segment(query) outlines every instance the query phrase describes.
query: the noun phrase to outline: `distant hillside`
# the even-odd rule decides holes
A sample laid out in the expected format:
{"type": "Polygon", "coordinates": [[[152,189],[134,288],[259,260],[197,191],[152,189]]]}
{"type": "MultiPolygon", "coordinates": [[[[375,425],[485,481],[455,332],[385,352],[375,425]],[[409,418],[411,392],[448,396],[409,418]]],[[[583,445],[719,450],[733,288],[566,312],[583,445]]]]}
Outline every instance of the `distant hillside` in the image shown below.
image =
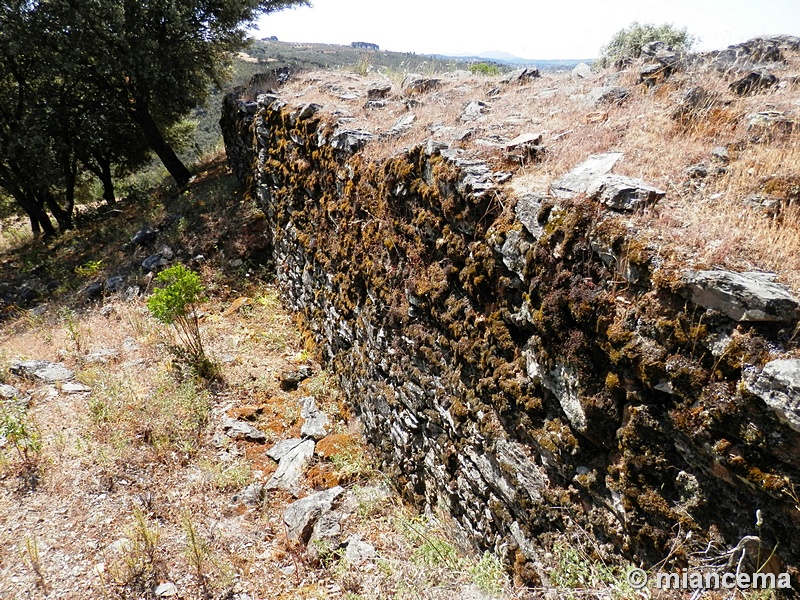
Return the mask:
{"type": "Polygon", "coordinates": [[[455,58],[460,60],[477,61],[484,61],[488,60],[499,63],[514,66],[522,66],[535,65],[542,70],[557,70],[572,69],[579,63],[583,62],[591,64],[595,59],[569,59],[555,60],[531,59],[519,57],[506,52],[494,51],[486,51],[473,56],[465,55],[461,55],[454,57],[449,57],[442,55],[441,58],[455,58]]]}

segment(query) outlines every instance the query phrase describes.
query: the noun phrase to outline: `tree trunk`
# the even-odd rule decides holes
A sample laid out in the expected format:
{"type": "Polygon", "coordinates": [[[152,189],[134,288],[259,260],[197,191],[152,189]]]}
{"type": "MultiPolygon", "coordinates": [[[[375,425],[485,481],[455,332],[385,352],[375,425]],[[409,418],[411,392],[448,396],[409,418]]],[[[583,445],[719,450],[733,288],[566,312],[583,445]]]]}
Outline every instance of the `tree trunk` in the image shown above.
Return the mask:
{"type": "Polygon", "coordinates": [[[188,185],[191,175],[189,171],[165,140],[157,124],[150,113],[146,103],[138,100],[134,103],[131,113],[132,120],[140,127],[149,146],[156,154],[170,174],[174,178],[179,189],[183,189],[188,185]]]}
{"type": "Polygon", "coordinates": [[[114,186],[112,177],[110,160],[100,160],[101,172],[100,177],[103,187],[103,197],[109,206],[116,203],[114,186]]]}
{"type": "Polygon", "coordinates": [[[74,228],[71,211],[69,212],[65,211],[58,203],[55,198],[49,190],[46,190],[39,195],[40,201],[46,203],[59,225],[59,229],[63,232],[74,228]]]}
{"type": "Polygon", "coordinates": [[[32,198],[23,193],[20,189],[12,192],[13,197],[28,216],[31,224],[32,231],[35,236],[39,236],[43,231],[45,236],[56,236],[56,231],[46,213],[41,206],[32,198]]]}

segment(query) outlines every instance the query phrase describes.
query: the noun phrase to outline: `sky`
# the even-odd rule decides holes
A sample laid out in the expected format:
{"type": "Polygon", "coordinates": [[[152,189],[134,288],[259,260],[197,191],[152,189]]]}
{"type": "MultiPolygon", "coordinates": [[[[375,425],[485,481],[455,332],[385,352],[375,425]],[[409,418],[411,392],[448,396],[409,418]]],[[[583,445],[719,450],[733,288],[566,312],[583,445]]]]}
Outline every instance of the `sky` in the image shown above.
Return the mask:
{"type": "Polygon", "coordinates": [[[263,16],[253,34],[257,37],[277,36],[280,41],[329,43],[348,45],[355,40],[376,43],[384,50],[451,55],[476,54],[489,51],[503,51],[527,59],[576,59],[597,57],[601,47],[616,32],[634,22],[659,24],[668,23],[687,30],[700,40],[695,49],[702,51],[723,48],[759,35],[783,33],[800,36],[800,0],[486,0],[473,2],[453,0],[311,0],[314,6],[291,9],[263,16]]]}

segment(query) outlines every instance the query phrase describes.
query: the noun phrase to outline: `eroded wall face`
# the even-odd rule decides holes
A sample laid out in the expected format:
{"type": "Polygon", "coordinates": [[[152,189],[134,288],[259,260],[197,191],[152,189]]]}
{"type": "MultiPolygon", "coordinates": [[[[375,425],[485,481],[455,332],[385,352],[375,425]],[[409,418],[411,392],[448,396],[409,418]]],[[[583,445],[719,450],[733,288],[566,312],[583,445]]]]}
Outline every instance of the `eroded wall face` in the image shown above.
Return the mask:
{"type": "Polygon", "coordinates": [[[670,554],[678,562],[713,539],[720,549],[733,547],[744,535],[758,535],[792,570],[800,555],[798,500],[792,484],[799,482],[800,435],[743,384],[743,371],[768,361],[770,344],[786,332],[781,324],[737,324],[718,312],[708,312],[685,299],[680,277],[656,268],[654,256],[616,218],[585,202],[556,201],[531,195],[512,200],[481,163],[461,160],[428,144],[377,163],[368,161],[359,151],[365,136],[332,128],[313,108],[289,108],[273,97],[263,96],[258,106],[227,99],[222,123],[239,150],[231,154],[271,224],[278,282],[329,366],[337,374],[386,470],[409,500],[445,509],[477,547],[510,551],[522,576],[537,582],[536,556],[562,532],[584,530],[603,546],[652,564],[670,554]],[[756,530],[756,509],[765,517],[760,530],[756,530]]]}

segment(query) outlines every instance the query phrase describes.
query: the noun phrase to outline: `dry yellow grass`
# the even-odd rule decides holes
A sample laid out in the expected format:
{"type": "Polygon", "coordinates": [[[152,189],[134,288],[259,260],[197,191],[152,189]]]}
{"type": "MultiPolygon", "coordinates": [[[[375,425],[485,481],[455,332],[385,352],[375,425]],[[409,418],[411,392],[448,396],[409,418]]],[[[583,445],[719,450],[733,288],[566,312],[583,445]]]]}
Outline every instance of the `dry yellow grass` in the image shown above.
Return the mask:
{"type": "Polygon", "coordinates": [[[794,177],[800,161],[797,132],[754,143],[747,127],[747,114],[767,110],[792,113],[800,101],[800,86],[790,78],[800,75],[800,56],[787,52],[787,63],[774,67],[775,74],[786,81],[779,86],[750,96],[735,96],[727,87],[736,77],[699,65],[678,72],[653,90],[638,83],[636,68],[619,73],[601,72],[584,81],[568,73],[548,73],[522,84],[500,82],[501,77],[483,77],[461,72],[440,76],[441,87],[413,97],[418,104],[409,107],[399,78],[320,72],[303,75],[282,88],[281,96],[291,103],[317,102],[346,128],[361,128],[380,136],[368,144],[364,152],[376,161],[430,138],[463,150],[466,156],[485,158],[497,169],[516,171],[509,185],[510,193],[547,192],[551,183],[592,153],[616,151],[625,153],[614,172],[643,179],[669,193],[653,212],[634,216],[630,222],[643,238],[675,260],[675,269],[709,266],[775,271],[783,282],[800,293],[800,225],[797,214],[798,192],[774,182],[794,177]],[[542,161],[518,167],[504,159],[501,143],[523,133],[542,133],[547,152],[542,161]],[[730,147],[732,160],[724,174],[706,178],[700,186],[690,183],[685,169],[701,162],[713,168],[710,151],[717,146],[730,147]],[[700,110],[690,119],[677,119],[672,116],[684,92],[699,85],[717,98],[715,105],[700,110]],[[625,85],[632,92],[622,104],[594,105],[587,100],[587,92],[601,85],[625,85]],[[778,219],[765,214],[744,201],[751,195],[770,192],[786,205],[778,219]],[[367,89],[390,81],[393,87],[384,108],[365,109],[367,89]],[[472,100],[485,102],[484,114],[469,123],[460,119],[464,108],[472,100]],[[412,113],[417,117],[404,135],[384,136],[399,118],[412,113]],[[358,96],[342,101],[343,93],[358,96]]]}

